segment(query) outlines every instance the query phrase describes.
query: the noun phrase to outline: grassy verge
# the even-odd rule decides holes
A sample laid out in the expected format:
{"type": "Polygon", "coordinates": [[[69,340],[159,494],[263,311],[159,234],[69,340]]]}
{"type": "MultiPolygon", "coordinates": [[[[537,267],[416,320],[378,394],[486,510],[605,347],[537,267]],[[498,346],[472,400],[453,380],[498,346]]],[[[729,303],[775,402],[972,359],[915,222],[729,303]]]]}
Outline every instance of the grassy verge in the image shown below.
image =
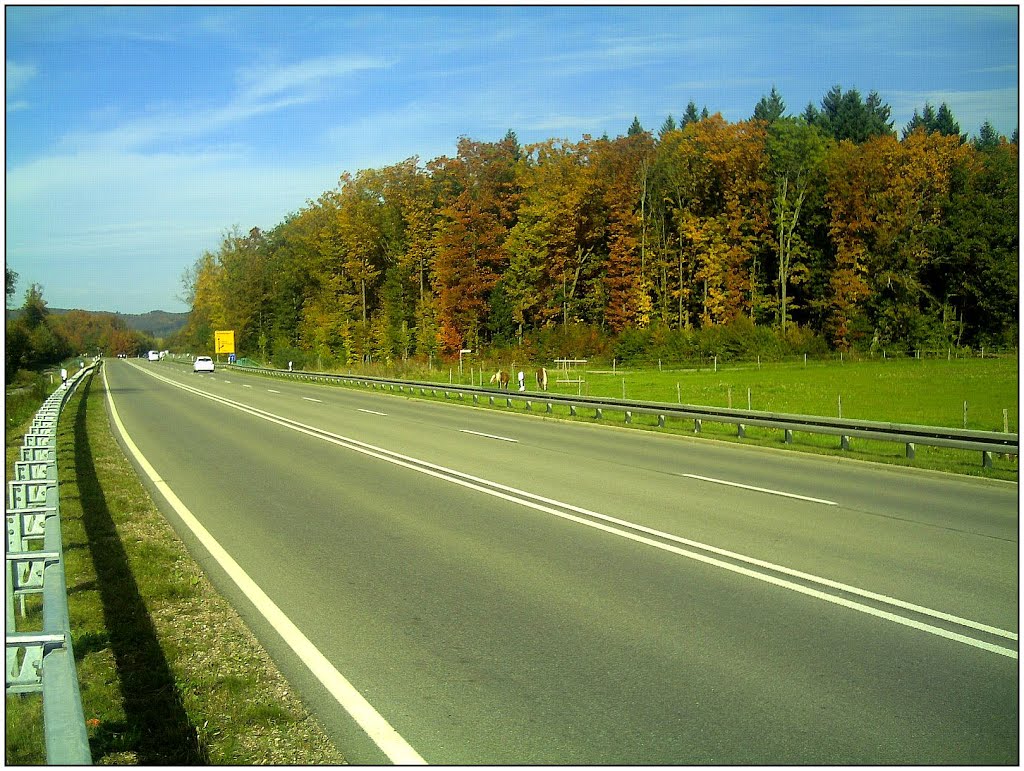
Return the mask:
{"type": "MultiPolygon", "coordinates": [[[[233,609],[214,590],[149,497],[110,432],[103,401],[102,380],[95,379],[71,399],[61,419],[58,440],[61,513],[73,643],[94,764],[196,765],[337,764],[345,762],[233,609]]],[[[7,697],[7,764],[45,763],[38,697],[7,697]]],[[[12,438],[6,450],[10,459],[12,438]]]]}

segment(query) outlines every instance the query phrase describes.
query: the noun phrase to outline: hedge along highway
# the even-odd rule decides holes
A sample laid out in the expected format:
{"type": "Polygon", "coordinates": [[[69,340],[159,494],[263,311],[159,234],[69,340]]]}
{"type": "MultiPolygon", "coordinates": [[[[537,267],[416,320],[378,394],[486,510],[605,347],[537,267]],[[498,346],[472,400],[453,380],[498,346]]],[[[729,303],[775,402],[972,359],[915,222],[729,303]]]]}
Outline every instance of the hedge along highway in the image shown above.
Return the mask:
{"type": "MultiPolygon", "coordinates": [[[[138,369],[167,384],[221,405],[316,439],[407,470],[609,535],[822,601],[954,642],[1013,659],[1018,655],[1012,646],[1016,639],[1014,632],[831,579],[678,535],[551,497],[537,494],[517,487],[365,442],[232,399],[177,382],[147,369],[138,369]]],[[[749,491],[787,495],[786,491],[748,486],[749,491]]],[[[698,480],[718,484],[730,482],[700,475],[688,475],[698,480]]],[[[804,497],[823,505],[835,505],[833,501],[804,497]]],[[[476,431],[483,438],[511,439],[476,431]]],[[[316,405],[323,401],[302,397],[316,405]]]]}

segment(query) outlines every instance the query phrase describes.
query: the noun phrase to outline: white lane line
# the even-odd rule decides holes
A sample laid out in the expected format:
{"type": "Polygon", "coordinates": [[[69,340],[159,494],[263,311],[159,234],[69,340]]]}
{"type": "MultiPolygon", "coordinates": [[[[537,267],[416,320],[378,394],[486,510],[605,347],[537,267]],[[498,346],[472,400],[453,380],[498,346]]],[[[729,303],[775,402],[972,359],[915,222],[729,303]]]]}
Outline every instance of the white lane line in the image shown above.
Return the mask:
{"type": "Polygon", "coordinates": [[[518,440],[512,438],[480,432],[464,429],[460,429],[460,432],[511,443],[518,443],[518,440]]]}
{"type": "Polygon", "coordinates": [[[267,391],[271,393],[279,394],[282,392],[273,389],[269,389],[268,387],[267,391]]]}
{"type": "Polygon", "coordinates": [[[160,477],[130,437],[120,419],[104,371],[104,382],[109,407],[116,426],[126,446],[144,471],[186,525],[238,587],[336,700],[355,720],[395,765],[426,765],[426,761],[420,756],[329,661],[213,537],[160,477]]]}
{"type": "Polygon", "coordinates": [[[243,384],[243,386],[242,387],[251,389],[254,386],[247,384],[243,384]]]}
{"type": "Polygon", "coordinates": [[[852,594],[1013,640],[1019,639],[1017,633],[1012,632],[789,568],[650,528],[471,475],[335,434],[170,380],[138,366],[143,373],[181,389],[330,443],[427,475],[618,536],[829,602],[840,606],[1015,659],[1019,658],[1017,651],[970,637],[796,583],[645,537],[602,523],[607,522],[739,561],[852,594]],[[566,511],[574,511],[604,522],[578,517],[566,511]]]}
{"type": "Polygon", "coordinates": [[[681,476],[711,483],[739,488],[778,496],[807,501],[824,505],[834,506],[838,505],[836,502],[828,500],[816,498],[765,488],[758,487],[719,479],[711,478],[693,474],[683,473],[681,476]]]}
{"type": "Polygon", "coordinates": [[[374,410],[359,408],[356,410],[364,413],[376,415],[381,416],[387,416],[387,413],[385,413],[374,410]]]}
{"type": "Polygon", "coordinates": [[[319,403],[323,403],[321,400],[313,398],[307,397],[302,397],[302,399],[307,401],[319,403]]]}

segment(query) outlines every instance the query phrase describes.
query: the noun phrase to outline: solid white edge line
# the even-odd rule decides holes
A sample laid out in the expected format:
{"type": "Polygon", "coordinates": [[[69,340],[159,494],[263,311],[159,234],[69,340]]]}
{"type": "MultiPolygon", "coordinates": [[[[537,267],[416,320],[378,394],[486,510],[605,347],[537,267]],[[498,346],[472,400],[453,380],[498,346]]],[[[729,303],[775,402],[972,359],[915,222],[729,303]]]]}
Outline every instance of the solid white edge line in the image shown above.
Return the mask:
{"type": "Polygon", "coordinates": [[[763,488],[744,484],[687,473],[683,473],[681,476],[711,483],[739,488],[784,497],[806,501],[831,506],[838,506],[836,502],[767,488],[763,488]]]}
{"type": "Polygon", "coordinates": [[[248,599],[335,699],[395,765],[425,765],[426,761],[418,754],[330,662],[249,576],[205,528],[160,477],[129,436],[118,414],[104,371],[104,385],[112,417],[124,443],[145,473],[172,507],[184,523],[248,599]]]}
{"type": "Polygon", "coordinates": [[[460,429],[460,432],[511,443],[518,443],[517,439],[475,431],[466,429],[460,429]]]}
{"type": "Polygon", "coordinates": [[[182,389],[322,440],[428,475],[619,536],[716,566],[842,606],[1002,655],[1017,659],[1019,652],[884,611],[729,563],[656,541],[531,502],[523,498],[542,501],[609,522],[758,566],[961,625],[1016,640],[1017,634],[932,609],[906,602],[823,578],[649,528],[497,483],[341,436],[222,397],[207,393],[162,377],[139,367],[142,372],[182,389]],[[499,490],[507,490],[515,495],[508,495],[499,490]]]}
{"type": "Polygon", "coordinates": [[[302,399],[307,401],[319,403],[323,403],[322,400],[317,399],[309,397],[301,397],[302,399]]]}
{"type": "Polygon", "coordinates": [[[358,408],[356,410],[364,413],[376,415],[381,416],[387,416],[387,414],[379,411],[366,409],[362,408],[358,408]]]}

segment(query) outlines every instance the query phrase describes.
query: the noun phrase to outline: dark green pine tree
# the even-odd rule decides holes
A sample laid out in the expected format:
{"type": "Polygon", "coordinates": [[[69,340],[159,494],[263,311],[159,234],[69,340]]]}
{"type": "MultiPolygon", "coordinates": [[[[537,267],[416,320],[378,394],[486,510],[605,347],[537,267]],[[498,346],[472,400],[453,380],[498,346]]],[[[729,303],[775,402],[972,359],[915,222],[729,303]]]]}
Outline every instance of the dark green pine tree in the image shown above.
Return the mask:
{"type": "Polygon", "coordinates": [[[633,122],[629,128],[627,132],[627,136],[636,136],[645,132],[637,117],[635,116],[633,122]]]}
{"type": "Polygon", "coordinates": [[[1000,142],[1000,136],[989,121],[985,121],[981,127],[978,137],[974,141],[974,147],[980,151],[987,151],[997,148],[1000,142]]]}
{"type": "Polygon", "coordinates": [[[936,115],[934,125],[934,130],[943,135],[948,136],[959,136],[962,144],[966,140],[966,135],[961,134],[959,125],[955,120],[951,111],[946,103],[942,103],[936,115]]]}
{"type": "Polygon", "coordinates": [[[909,136],[916,130],[921,129],[927,131],[929,130],[924,120],[916,108],[915,109],[912,118],[905,126],[903,132],[903,139],[905,139],[909,136]]]}
{"type": "Polygon", "coordinates": [[[700,120],[695,103],[691,100],[688,104],[680,123],[680,128],[685,128],[689,123],[693,123],[700,120]]]}
{"type": "Polygon", "coordinates": [[[773,84],[770,94],[762,97],[755,107],[752,118],[755,120],[762,120],[769,124],[782,117],[785,111],[785,105],[781,97],[773,84]]]}
{"type": "Polygon", "coordinates": [[[866,101],[862,100],[859,92],[855,87],[844,93],[838,84],[832,88],[822,100],[820,112],[808,112],[817,127],[837,141],[846,139],[855,143],[862,143],[875,136],[892,135],[892,124],[889,118],[892,109],[883,103],[876,91],[870,92],[866,101]]]}
{"type": "Polygon", "coordinates": [[[667,133],[676,129],[677,127],[673,117],[670,113],[659,130],[659,138],[663,138],[667,133]]]}
{"type": "Polygon", "coordinates": [[[903,138],[906,139],[914,130],[922,129],[929,133],[938,133],[945,136],[958,136],[962,144],[966,140],[966,136],[960,134],[959,124],[955,120],[947,104],[943,103],[937,112],[927,101],[921,114],[915,109],[912,119],[908,122],[903,131],[903,138]]]}

